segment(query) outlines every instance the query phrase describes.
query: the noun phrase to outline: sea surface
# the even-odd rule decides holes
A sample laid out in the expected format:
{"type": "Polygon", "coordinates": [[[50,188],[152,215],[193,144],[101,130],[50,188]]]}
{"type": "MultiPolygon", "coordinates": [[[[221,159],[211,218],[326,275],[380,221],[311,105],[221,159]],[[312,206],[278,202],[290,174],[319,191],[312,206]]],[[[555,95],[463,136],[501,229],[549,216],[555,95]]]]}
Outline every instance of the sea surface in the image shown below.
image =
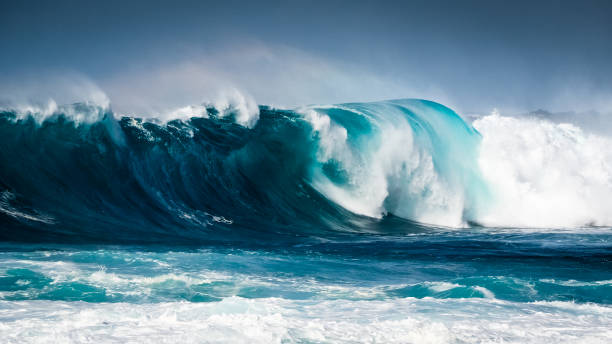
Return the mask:
{"type": "Polygon", "coordinates": [[[440,104],[416,98],[378,102],[312,106],[286,110],[263,106],[252,112],[238,105],[220,109],[213,106],[187,107],[164,117],[147,118],[113,112],[110,107],[86,103],[0,110],[0,342],[15,343],[484,343],[612,343],[612,139],[583,130],[579,125],[534,117],[505,117],[496,113],[467,120],[440,104]]]}

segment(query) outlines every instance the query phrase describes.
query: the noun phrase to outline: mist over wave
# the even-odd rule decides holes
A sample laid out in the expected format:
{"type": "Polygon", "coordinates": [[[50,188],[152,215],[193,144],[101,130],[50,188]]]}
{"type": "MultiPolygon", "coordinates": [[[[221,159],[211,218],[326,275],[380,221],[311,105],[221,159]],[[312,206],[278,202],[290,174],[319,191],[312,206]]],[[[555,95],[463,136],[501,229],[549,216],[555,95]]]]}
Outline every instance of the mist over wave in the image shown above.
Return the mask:
{"type": "Polygon", "coordinates": [[[250,238],[265,240],[265,235],[322,236],[356,232],[387,232],[422,229],[428,226],[463,227],[476,224],[500,227],[571,227],[612,225],[612,218],[605,201],[612,197],[611,139],[585,132],[576,126],[530,117],[504,117],[497,113],[476,118],[471,124],[447,107],[434,102],[415,99],[302,107],[290,111],[255,105],[251,98],[234,91],[221,101],[178,109],[152,118],[115,114],[108,104],[83,103],[7,108],[0,115],[0,219],[6,226],[1,239],[16,240],[69,239],[101,241],[228,240],[250,238]]]}

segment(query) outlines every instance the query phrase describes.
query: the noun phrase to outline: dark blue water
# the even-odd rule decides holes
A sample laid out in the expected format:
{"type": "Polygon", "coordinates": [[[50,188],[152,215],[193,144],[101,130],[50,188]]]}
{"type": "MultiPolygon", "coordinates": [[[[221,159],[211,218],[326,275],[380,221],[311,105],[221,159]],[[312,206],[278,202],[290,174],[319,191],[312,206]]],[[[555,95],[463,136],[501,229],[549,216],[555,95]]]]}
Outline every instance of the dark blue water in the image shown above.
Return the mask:
{"type": "Polygon", "coordinates": [[[397,237],[382,236],[378,237],[364,236],[352,241],[302,244],[285,247],[245,247],[225,245],[198,247],[186,247],[162,245],[146,246],[110,246],[3,244],[1,256],[4,272],[0,280],[0,290],[4,300],[81,300],[93,302],[157,302],[182,300],[196,302],[218,301],[227,295],[251,298],[276,297],[299,300],[327,297],[325,289],[330,285],[346,288],[350,291],[361,288],[372,292],[362,296],[348,292],[343,296],[352,299],[383,299],[413,297],[456,298],[495,298],[514,302],[557,301],[612,303],[612,272],[610,268],[610,232],[597,231],[587,234],[569,233],[523,234],[493,233],[469,230],[454,232],[437,232],[397,237]],[[201,271],[219,274],[226,277],[204,282],[201,271]],[[121,276],[122,283],[115,285],[111,276],[121,276]],[[273,280],[271,285],[257,285],[259,280],[273,280]],[[158,279],[154,284],[147,279],[158,279]]]}
{"type": "Polygon", "coordinates": [[[481,224],[495,215],[488,211],[496,196],[477,166],[481,134],[446,107],[426,101],[406,100],[289,111],[261,107],[257,124],[249,129],[211,107],[205,117],[165,122],[117,116],[107,109],[79,103],[47,116],[11,111],[0,112],[0,334],[12,341],[125,341],[127,333],[138,333],[154,341],[229,342],[523,342],[606,342],[612,335],[612,230],[608,227],[523,228],[518,226],[486,227],[481,224]],[[78,122],[72,113],[86,113],[92,120],[78,122]]]}

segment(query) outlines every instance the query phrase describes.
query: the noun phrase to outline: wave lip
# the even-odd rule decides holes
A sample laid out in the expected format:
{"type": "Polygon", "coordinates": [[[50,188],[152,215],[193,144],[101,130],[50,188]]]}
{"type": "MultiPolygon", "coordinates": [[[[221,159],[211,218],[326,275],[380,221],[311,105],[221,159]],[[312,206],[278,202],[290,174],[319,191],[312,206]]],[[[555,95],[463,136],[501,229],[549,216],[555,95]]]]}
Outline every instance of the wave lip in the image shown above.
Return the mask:
{"type": "Polygon", "coordinates": [[[576,227],[588,225],[606,226],[612,224],[606,201],[612,197],[609,139],[585,133],[575,126],[525,118],[510,118],[492,114],[475,120],[471,126],[452,110],[432,101],[414,99],[304,107],[290,111],[261,106],[255,111],[250,99],[238,98],[216,106],[187,107],[168,117],[156,119],[116,115],[109,107],[86,103],[50,107],[48,111],[3,110],[0,116],[0,188],[0,221],[8,230],[0,234],[3,240],[35,240],[152,241],[267,240],[279,234],[297,238],[348,235],[358,232],[377,233],[404,233],[439,227],[464,227],[474,224],[501,227],[576,227]]]}
{"type": "Polygon", "coordinates": [[[389,213],[420,222],[454,227],[463,226],[469,221],[475,221],[481,204],[487,197],[486,187],[482,181],[476,163],[480,135],[449,108],[434,102],[412,99],[404,99],[370,103],[354,103],[323,107],[313,107],[302,111],[306,120],[312,125],[314,134],[318,141],[317,162],[313,169],[313,186],[328,198],[356,213],[376,217],[389,213]]]}

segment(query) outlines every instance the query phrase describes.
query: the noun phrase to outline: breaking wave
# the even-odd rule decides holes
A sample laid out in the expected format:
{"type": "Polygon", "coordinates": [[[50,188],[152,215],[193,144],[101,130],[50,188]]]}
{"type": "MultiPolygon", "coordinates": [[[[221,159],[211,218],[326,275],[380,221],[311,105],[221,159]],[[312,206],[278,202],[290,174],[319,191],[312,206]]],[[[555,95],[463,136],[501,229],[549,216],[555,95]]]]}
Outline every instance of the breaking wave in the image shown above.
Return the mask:
{"type": "Polygon", "coordinates": [[[438,226],[459,227],[478,225],[505,227],[571,227],[612,225],[612,214],[606,202],[612,198],[612,146],[607,138],[586,133],[576,126],[529,118],[506,117],[495,114],[482,117],[469,124],[451,109],[434,102],[414,99],[304,107],[288,111],[254,104],[250,99],[237,99],[231,102],[183,108],[155,119],[116,115],[109,107],[85,103],[60,106],[51,103],[47,108],[7,109],[0,111],[0,222],[3,226],[1,240],[49,240],[134,241],[266,239],[265,235],[322,236],[342,233],[406,231],[438,226]]]}

